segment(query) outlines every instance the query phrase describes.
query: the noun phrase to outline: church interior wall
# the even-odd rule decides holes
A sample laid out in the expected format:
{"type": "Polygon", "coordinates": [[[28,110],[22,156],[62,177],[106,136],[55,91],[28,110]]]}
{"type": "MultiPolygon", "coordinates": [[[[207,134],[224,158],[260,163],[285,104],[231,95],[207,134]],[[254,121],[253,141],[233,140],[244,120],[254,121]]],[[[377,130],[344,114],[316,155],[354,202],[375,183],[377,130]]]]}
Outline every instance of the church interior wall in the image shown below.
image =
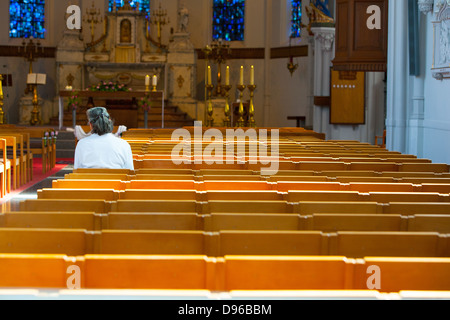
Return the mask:
{"type": "MultiPolygon", "coordinates": [[[[287,116],[307,116],[306,125],[312,125],[313,76],[312,63],[312,40],[304,28],[302,38],[293,40],[291,46],[308,46],[309,57],[294,57],[294,63],[299,64],[298,68],[291,76],[287,68],[288,58],[267,59],[261,58],[233,59],[227,62],[232,71],[231,82],[235,86],[239,78],[238,70],[242,64],[246,71],[245,77],[248,82],[248,71],[251,65],[255,65],[255,80],[257,87],[255,94],[255,118],[258,125],[279,127],[295,126],[295,121],[287,119],[287,116]]],[[[231,42],[231,48],[264,50],[266,54],[271,49],[289,46],[290,9],[288,0],[274,1],[248,0],[246,4],[246,21],[245,42],[231,42]],[[270,22],[266,10],[269,10],[270,22]],[[270,7],[266,8],[267,3],[270,7]]],[[[190,39],[197,51],[211,43],[212,30],[211,26],[212,0],[185,0],[185,4],[189,11],[190,20],[188,28],[190,39]]],[[[352,126],[331,126],[324,120],[324,130],[329,139],[356,139],[373,143],[374,135],[381,135],[379,115],[383,115],[384,104],[372,106],[369,102],[367,124],[356,128],[352,126]]],[[[46,4],[49,14],[55,17],[52,21],[46,39],[42,42],[44,46],[56,47],[62,36],[65,25],[64,13],[69,3],[80,5],[83,15],[92,5],[92,0],[47,0],[46,4]]],[[[57,73],[55,59],[46,58],[37,60],[33,65],[36,70],[47,74],[47,85],[39,89],[39,96],[51,105],[43,114],[44,118],[57,115],[54,100],[57,73]]],[[[14,79],[14,87],[7,89],[9,96],[5,104],[10,108],[8,118],[11,123],[19,122],[18,102],[25,88],[25,79],[14,79]]],[[[194,86],[197,91],[195,97],[198,101],[194,116],[200,120],[204,119],[204,91],[205,59],[197,59],[196,82],[194,86]]],[[[162,43],[169,43],[172,28],[176,29],[176,21],[178,0],[168,0],[160,3],[170,16],[170,24],[165,26],[162,31],[162,43]]],[[[0,45],[21,46],[21,39],[10,39],[8,33],[8,3],[2,1],[0,9],[6,19],[0,19],[0,45]]],[[[26,74],[28,65],[23,58],[3,57],[9,70],[21,70],[15,75],[26,74]]],[[[107,10],[106,0],[94,0],[94,5],[103,12],[107,10]]],[[[236,102],[239,96],[235,87],[230,92],[231,101],[236,102]]],[[[85,41],[90,41],[90,29],[85,27],[82,34],[85,41]]],[[[382,83],[381,79],[375,78],[373,86],[378,89],[382,83]]],[[[100,37],[102,28],[97,27],[96,37],[100,37]]],[[[303,14],[303,23],[308,24],[308,16],[303,14]]],[[[213,75],[217,73],[217,66],[212,65],[213,75]]],[[[303,1],[304,13],[309,1],[303,1]]],[[[248,100],[248,91],[244,96],[244,100],[248,100]]],[[[333,11],[333,1],[329,2],[333,11]]],[[[156,9],[154,3],[151,9],[156,9]]]]}
{"type": "Polygon", "coordinates": [[[425,142],[423,146],[424,156],[429,158],[437,162],[441,162],[450,163],[450,148],[447,147],[450,140],[450,79],[438,80],[433,77],[431,71],[432,66],[433,44],[433,28],[432,23],[434,16],[430,13],[426,15],[420,15],[427,20],[426,29],[421,31],[426,33],[426,55],[423,63],[426,64],[426,70],[424,78],[424,104],[423,139],[425,142]]]}

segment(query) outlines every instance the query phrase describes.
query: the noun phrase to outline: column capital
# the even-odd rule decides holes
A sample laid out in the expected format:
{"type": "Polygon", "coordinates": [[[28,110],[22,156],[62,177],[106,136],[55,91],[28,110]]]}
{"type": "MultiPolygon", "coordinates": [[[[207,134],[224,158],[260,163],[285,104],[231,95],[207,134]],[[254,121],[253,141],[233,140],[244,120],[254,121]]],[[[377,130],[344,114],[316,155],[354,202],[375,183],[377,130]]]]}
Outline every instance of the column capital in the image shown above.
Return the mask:
{"type": "Polygon", "coordinates": [[[332,50],[335,38],[335,28],[325,27],[320,27],[318,28],[313,28],[311,29],[314,34],[315,43],[316,42],[320,42],[322,50],[328,52],[332,50]]]}
{"type": "Polygon", "coordinates": [[[418,0],[418,5],[419,9],[422,13],[427,14],[427,13],[432,12],[433,8],[434,0],[418,0]]]}

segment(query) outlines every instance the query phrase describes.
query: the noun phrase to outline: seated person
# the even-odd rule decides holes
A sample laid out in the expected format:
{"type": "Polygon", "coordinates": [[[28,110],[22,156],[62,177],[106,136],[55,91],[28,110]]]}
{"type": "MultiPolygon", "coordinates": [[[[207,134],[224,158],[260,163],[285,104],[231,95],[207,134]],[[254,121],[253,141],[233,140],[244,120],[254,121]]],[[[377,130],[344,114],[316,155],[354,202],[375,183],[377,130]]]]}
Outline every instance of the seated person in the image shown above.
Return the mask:
{"type": "Polygon", "coordinates": [[[80,140],[77,145],[75,152],[74,165],[74,169],[83,168],[97,168],[120,169],[129,169],[134,170],[133,158],[131,148],[128,142],[112,134],[113,128],[113,123],[106,109],[102,107],[96,107],[88,110],[87,115],[92,134],[80,140]]]}

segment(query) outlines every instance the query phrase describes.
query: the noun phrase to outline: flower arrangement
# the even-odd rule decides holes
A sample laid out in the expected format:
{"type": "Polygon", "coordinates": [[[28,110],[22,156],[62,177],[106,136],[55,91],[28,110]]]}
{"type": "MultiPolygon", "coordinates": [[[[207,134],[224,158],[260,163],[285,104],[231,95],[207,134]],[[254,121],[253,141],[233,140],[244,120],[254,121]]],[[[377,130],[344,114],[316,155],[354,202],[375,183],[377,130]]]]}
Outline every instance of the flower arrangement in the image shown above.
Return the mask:
{"type": "Polygon", "coordinates": [[[73,91],[73,93],[68,99],[68,106],[75,110],[78,108],[81,103],[81,98],[79,97],[77,92],[73,91]]]}
{"type": "Polygon", "coordinates": [[[138,105],[145,111],[150,111],[151,107],[151,99],[149,95],[147,95],[145,96],[140,98],[138,102],[138,105]]]}
{"type": "Polygon", "coordinates": [[[108,92],[127,91],[131,91],[131,88],[126,88],[128,87],[124,84],[119,84],[118,82],[106,81],[102,81],[97,84],[98,85],[93,85],[85,90],[90,91],[97,91],[108,92]]]}

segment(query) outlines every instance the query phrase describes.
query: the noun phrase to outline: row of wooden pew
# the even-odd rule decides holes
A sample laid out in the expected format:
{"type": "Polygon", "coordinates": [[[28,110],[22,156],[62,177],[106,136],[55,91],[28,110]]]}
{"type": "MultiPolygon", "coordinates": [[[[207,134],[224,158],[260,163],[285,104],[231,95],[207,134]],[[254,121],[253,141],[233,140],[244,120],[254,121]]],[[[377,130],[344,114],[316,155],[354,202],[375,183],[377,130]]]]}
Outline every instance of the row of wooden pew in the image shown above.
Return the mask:
{"type": "MultiPolygon", "coordinates": [[[[67,276],[75,267],[81,274],[81,288],[86,289],[143,289],[152,288],[156,290],[207,290],[211,292],[222,292],[244,290],[346,290],[348,295],[357,298],[375,298],[375,291],[367,291],[368,271],[373,266],[377,266],[382,272],[382,284],[386,292],[439,290],[446,291],[450,285],[450,258],[429,258],[425,259],[411,258],[367,257],[363,259],[351,259],[339,256],[228,256],[219,259],[198,255],[127,256],[109,255],[89,255],[74,257],[53,254],[49,255],[1,254],[0,275],[0,287],[63,288],[67,286],[67,276]],[[352,294],[351,290],[362,292],[352,294]]],[[[422,292],[421,297],[427,296],[422,292]]]]}
{"type": "Polygon", "coordinates": [[[27,183],[33,179],[33,157],[39,154],[42,158],[42,169],[44,173],[54,167],[56,162],[56,134],[54,129],[48,128],[33,128],[4,124],[0,126],[0,147],[2,162],[0,167],[1,177],[2,175],[0,193],[1,197],[27,183]]]}
{"type": "MultiPolygon", "coordinates": [[[[0,280],[0,287],[41,287],[64,288],[68,277],[67,268],[76,265],[81,273],[81,289],[143,289],[228,291],[237,290],[361,290],[361,295],[369,295],[371,271],[382,280],[375,282],[377,292],[401,292],[405,290],[450,291],[450,179],[449,166],[353,141],[326,141],[319,135],[300,129],[280,129],[280,170],[273,176],[263,176],[260,165],[249,163],[255,155],[248,144],[244,163],[210,165],[206,163],[174,165],[170,153],[177,142],[171,139],[172,130],[161,130],[129,130],[122,135],[134,149],[135,170],[79,169],[54,182],[51,188],[39,190],[37,199],[24,200],[16,211],[6,211],[0,216],[0,273],[8,276],[0,280]],[[19,278],[33,266],[35,273],[19,278]]],[[[235,161],[239,158],[238,149],[234,149],[235,161]]]]}

